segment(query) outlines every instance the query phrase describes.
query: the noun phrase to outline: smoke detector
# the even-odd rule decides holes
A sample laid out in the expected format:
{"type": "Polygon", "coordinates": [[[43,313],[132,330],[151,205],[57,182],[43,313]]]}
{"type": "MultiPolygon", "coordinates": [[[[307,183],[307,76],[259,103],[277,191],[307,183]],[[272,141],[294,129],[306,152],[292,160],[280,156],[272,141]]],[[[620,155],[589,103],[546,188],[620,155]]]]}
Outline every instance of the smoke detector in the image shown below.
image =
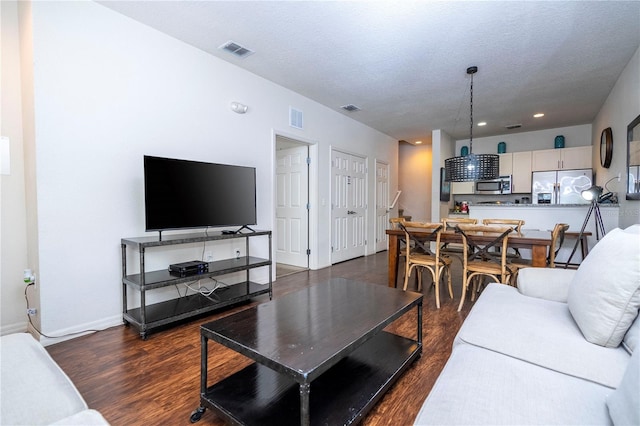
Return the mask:
{"type": "Polygon", "coordinates": [[[232,54],[240,58],[245,58],[255,52],[233,41],[229,41],[218,47],[223,50],[232,54]]]}

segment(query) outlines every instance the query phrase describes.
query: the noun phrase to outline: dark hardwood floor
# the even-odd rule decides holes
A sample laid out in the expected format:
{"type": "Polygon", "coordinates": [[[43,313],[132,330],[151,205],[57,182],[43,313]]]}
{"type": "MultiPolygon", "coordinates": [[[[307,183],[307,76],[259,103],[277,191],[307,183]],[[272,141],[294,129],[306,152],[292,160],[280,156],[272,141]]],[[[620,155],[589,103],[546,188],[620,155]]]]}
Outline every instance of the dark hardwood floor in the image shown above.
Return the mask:
{"type": "MultiPolygon", "coordinates": [[[[98,409],[112,425],[139,425],[146,424],[189,425],[189,415],[199,404],[200,348],[199,326],[203,323],[269,300],[267,296],[260,296],[249,303],[180,325],[150,334],[148,340],[142,341],[134,327],[119,326],[46,347],[48,351],[75,384],[91,408],[98,409]]],[[[440,310],[435,308],[435,295],[432,287],[427,286],[425,292],[423,323],[423,354],[385,395],[361,423],[368,426],[411,424],[449,356],[453,339],[473,303],[467,301],[461,314],[456,311],[461,291],[461,274],[459,262],[454,261],[454,300],[450,299],[443,285],[440,310]]],[[[337,276],[368,282],[374,285],[387,285],[387,252],[345,262],[317,271],[304,271],[278,279],[273,285],[274,298],[337,276]]],[[[249,359],[210,341],[209,376],[211,383],[236,372],[250,363],[249,359]]],[[[415,338],[415,309],[388,327],[393,332],[415,338]]],[[[222,425],[223,421],[208,409],[197,425],[222,425]]],[[[411,289],[415,289],[415,278],[409,282],[411,289]]]]}

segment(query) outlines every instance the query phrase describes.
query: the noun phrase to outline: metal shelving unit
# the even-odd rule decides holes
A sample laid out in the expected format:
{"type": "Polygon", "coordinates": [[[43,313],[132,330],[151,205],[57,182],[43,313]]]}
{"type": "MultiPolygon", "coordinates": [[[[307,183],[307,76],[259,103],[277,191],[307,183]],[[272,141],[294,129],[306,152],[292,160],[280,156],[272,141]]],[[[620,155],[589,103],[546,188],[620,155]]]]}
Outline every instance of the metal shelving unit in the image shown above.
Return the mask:
{"type": "Polygon", "coordinates": [[[258,231],[228,234],[218,231],[214,232],[168,235],[155,237],[121,238],[123,301],[123,321],[138,328],[142,339],[146,339],[152,329],[164,326],[247,300],[262,294],[268,294],[272,299],[272,272],[271,231],[258,231]],[[246,255],[236,258],[219,260],[208,263],[208,271],[201,274],[181,277],[170,274],[168,270],[146,271],[145,266],[146,250],[150,248],[213,241],[228,240],[231,239],[245,239],[246,255]],[[243,271],[246,271],[246,280],[221,288],[208,297],[199,293],[148,305],[146,303],[146,292],[152,290],[205,278],[243,271]],[[269,255],[268,259],[254,257],[250,255],[249,246],[250,238],[262,237],[268,238],[269,255]],[[127,274],[127,247],[139,252],[140,273],[127,274]],[[268,284],[258,284],[250,280],[251,269],[268,267],[268,284]],[[128,291],[140,292],[140,307],[128,308],[128,291]]]}

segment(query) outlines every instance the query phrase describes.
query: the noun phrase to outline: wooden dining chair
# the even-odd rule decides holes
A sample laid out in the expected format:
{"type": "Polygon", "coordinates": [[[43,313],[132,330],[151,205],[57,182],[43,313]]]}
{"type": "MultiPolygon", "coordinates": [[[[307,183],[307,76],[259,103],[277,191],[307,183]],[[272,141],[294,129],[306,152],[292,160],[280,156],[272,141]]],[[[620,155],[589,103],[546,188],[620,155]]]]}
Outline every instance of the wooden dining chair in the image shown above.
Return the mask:
{"type": "MultiPolygon", "coordinates": [[[[457,217],[452,218],[444,218],[441,220],[443,224],[444,230],[455,231],[456,226],[459,224],[469,224],[474,225],[478,223],[477,219],[457,217]]],[[[442,244],[440,249],[442,254],[453,256],[460,260],[462,264],[463,249],[462,244],[458,243],[451,243],[447,242],[442,244]]]]}
{"type": "Polygon", "coordinates": [[[448,288],[450,297],[453,298],[452,283],[450,267],[452,259],[440,253],[440,239],[443,225],[439,223],[403,222],[398,224],[404,232],[407,243],[405,250],[405,273],[403,291],[407,290],[408,281],[412,271],[416,268],[418,279],[418,291],[422,290],[422,269],[426,269],[430,271],[433,283],[435,287],[436,308],[440,309],[440,281],[445,272],[448,279],[448,288]],[[426,237],[418,237],[411,231],[419,231],[423,233],[431,233],[426,237]],[[430,242],[435,241],[435,253],[430,248],[430,242]],[[410,249],[413,244],[415,246],[415,250],[410,249]]]}
{"type": "Polygon", "coordinates": [[[492,226],[508,226],[513,228],[516,233],[521,233],[521,229],[525,222],[524,220],[514,219],[499,219],[501,218],[495,219],[489,218],[487,219],[483,219],[482,224],[492,226]]]}
{"type": "MultiPolygon", "coordinates": [[[[557,223],[551,233],[551,243],[549,247],[546,262],[546,267],[555,268],[555,259],[564,241],[566,231],[569,229],[569,225],[564,223],[557,223]]],[[[527,259],[515,259],[510,262],[516,269],[512,277],[512,284],[515,285],[518,271],[523,268],[532,267],[532,261],[527,259]]]]}
{"type": "MultiPolygon", "coordinates": [[[[521,234],[522,227],[525,223],[525,220],[513,219],[489,218],[482,221],[483,225],[494,226],[508,226],[513,228],[516,233],[521,234]]],[[[521,254],[517,248],[512,248],[507,253],[507,259],[520,259],[522,258],[521,254]]]]}
{"type": "Polygon", "coordinates": [[[464,254],[463,259],[463,275],[462,294],[458,310],[461,311],[469,285],[474,282],[471,299],[475,301],[475,295],[479,290],[480,278],[487,277],[496,282],[508,284],[515,267],[508,266],[506,254],[508,244],[508,236],[514,228],[485,225],[469,225],[461,224],[456,226],[456,230],[462,237],[464,254]],[[490,236],[490,242],[486,243],[479,242],[478,235],[490,236]],[[499,251],[493,251],[496,247],[499,251]]]}

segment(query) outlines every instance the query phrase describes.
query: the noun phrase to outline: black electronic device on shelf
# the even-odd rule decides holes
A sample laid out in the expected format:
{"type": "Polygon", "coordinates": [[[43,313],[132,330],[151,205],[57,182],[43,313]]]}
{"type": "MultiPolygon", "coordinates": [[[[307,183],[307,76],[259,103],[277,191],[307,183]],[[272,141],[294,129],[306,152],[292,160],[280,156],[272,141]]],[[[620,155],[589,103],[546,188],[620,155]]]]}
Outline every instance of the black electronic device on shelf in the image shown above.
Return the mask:
{"type": "Polygon", "coordinates": [[[174,264],[171,264],[168,269],[171,275],[182,277],[190,276],[195,275],[200,275],[204,273],[208,272],[208,262],[197,261],[191,261],[174,264]]]}

